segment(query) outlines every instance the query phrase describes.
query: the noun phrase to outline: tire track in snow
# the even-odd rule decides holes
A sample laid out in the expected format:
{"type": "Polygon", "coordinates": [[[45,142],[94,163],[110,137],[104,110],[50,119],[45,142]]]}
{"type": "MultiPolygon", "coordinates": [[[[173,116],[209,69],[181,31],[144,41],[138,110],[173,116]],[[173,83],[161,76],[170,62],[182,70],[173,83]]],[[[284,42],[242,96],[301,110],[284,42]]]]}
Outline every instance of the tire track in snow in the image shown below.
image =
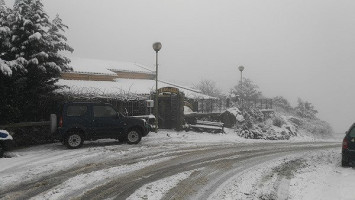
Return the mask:
{"type": "MultiPolygon", "coordinates": [[[[288,148],[293,148],[295,151],[300,150],[306,146],[314,146],[311,148],[324,148],[320,146],[327,144],[321,144],[299,143],[295,144],[281,143],[263,143],[258,144],[230,144],[207,146],[209,145],[193,146],[180,145],[170,146],[143,146],[144,149],[139,149],[133,156],[131,151],[118,158],[113,156],[108,159],[99,160],[98,162],[75,166],[66,170],[53,173],[49,175],[34,179],[24,183],[18,184],[13,187],[0,190],[0,198],[13,199],[26,199],[52,189],[73,177],[81,174],[85,174],[114,167],[125,164],[130,165],[142,161],[146,161],[153,158],[172,156],[179,156],[168,162],[164,162],[150,166],[140,170],[133,171],[132,174],[114,180],[104,184],[104,185],[89,191],[82,196],[70,196],[70,198],[76,197],[80,199],[94,198],[99,199],[117,196],[119,199],[126,198],[132,194],[137,189],[147,183],[180,173],[188,170],[192,170],[206,166],[208,168],[200,173],[195,173],[182,183],[191,181],[199,186],[208,184],[210,177],[214,178],[225,175],[225,171],[229,172],[236,162],[238,162],[265,155],[272,151],[277,152],[281,152],[288,148]],[[243,158],[239,158],[238,153],[243,158]],[[214,173],[214,177],[209,175],[214,173]]],[[[187,194],[180,193],[178,196],[184,197],[192,195],[200,188],[190,184],[191,193],[187,194]]],[[[178,191],[185,187],[179,183],[177,187],[173,189],[178,191]]],[[[224,182],[226,177],[220,179],[219,184],[224,182]]],[[[111,156],[115,153],[114,148],[111,154],[106,154],[111,156]]],[[[213,186],[210,191],[215,190],[217,186],[213,186]]],[[[172,193],[170,190],[168,195],[172,193]]]]}
{"type": "MultiPolygon", "coordinates": [[[[306,149],[315,149],[328,148],[321,145],[315,145],[307,143],[309,144],[276,144],[262,144],[256,148],[252,147],[249,151],[245,151],[245,146],[241,148],[237,145],[229,146],[224,146],[218,149],[207,149],[203,151],[192,152],[188,154],[180,156],[165,163],[165,162],[142,169],[137,171],[130,176],[119,178],[95,189],[76,199],[100,199],[107,198],[126,199],[139,188],[148,183],[162,179],[188,170],[192,170],[204,167],[205,171],[210,171],[206,174],[207,179],[205,182],[199,183],[197,187],[194,185],[190,185],[191,192],[189,193],[183,192],[176,198],[176,194],[172,196],[176,199],[184,199],[188,196],[193,196],[192,199],[207,199],[218,187],[235,173],[234,168],[239,163],[243,161],[248,161],[249,159],[262,158],[268,155],[283,154],[288,154],[306,149]],[[205,194],[198,196],[195,195],[196,191],[201,190],[201,187],[205,194]],[[207,185],[209,187],[202,188],[207,185]],[[235,156],[239,154],[242,156],[235,156]],[[212,179],[213,184],[210,183],[212,179]]],[[[196,181],[201,180],[200,178],[193,177],[189,177],[185,182],[195,178],[196,181]]],[[[185,187],[181,186],[173,189],[178,191],[180,189],[185,187]]],[[[326,145],[330,146],[335,143],[326,145]]]]}
{"type": "Polygon", "coordinates": [[[133,194],[126,199],[126,200],[147,199],[152,199],[157,200],[162,199],[163,196],[167,194],[169,190],[173,189],[175,187],[182,181],[188,178],[194,172],[199,171],[199,169],[195,170],[192,170],[179,173],[175,175],[164,178],[144,185],[133,193],[133,194]]]}
{"type": "MultiPolygon", "coordinates": [[[[134,155],[125,156],[118,158],[114,158],[111,160],[105,160],[101,162],[90,163],[76,166],[60,171],[47,175],[36,178],[31,179],[27,181],[22,182],[20,181],[8,187],[4,187],[0,189],[0,199],[27,199],[31,197],[35,196],[43,192],[51,189],[61,184],[71,178],[76,176],[80,174],[84,174],[106,169],[120,165],[128,165],[143,161],[149,160],[161,157],[168,157],[185,154],[184,153],[196,150],[203,150],[207,147],[196,147],[184,149],[178,149],[174,147],[169,149],[159,147],[155,147],[158,149],[152,151],[140,153],[141,154],[134,154],[129,150],[128,152],[134,155]]],[[[64,150],[67,152],[69,150],[64,150]]],[[[70,154],[74,152],[69,152],[70,154]]]]}
{"type": "Polygon", "coordinates": [[[130,165],[124,165],[96,171],[84,174],[81,174],[69,179],[63,183],[48,191],[43,194],[43,193],[31,198],[32,200],[39,199],[37,200],[52,199],[68,199],[74,196],[79,196],[83,193],[90,189],[97,187],[103,184],[111,179],[130,173],[133,171],[141,169],[150,165],[156,164],[173,158],[174,157],[165,157],[159,159],[153,160],[143,161],[130,165]]]}

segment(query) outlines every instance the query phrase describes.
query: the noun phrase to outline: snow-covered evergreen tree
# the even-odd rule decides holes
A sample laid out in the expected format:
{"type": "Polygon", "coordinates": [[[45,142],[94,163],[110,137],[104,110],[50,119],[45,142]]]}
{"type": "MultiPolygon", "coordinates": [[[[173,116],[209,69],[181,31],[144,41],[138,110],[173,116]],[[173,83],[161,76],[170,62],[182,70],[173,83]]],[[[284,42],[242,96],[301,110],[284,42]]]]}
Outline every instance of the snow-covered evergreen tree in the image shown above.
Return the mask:
{"type": "Polygon", "coordinates": [[[5,9],[6,9],[6,5],[4,0],[0,0],[0,10],[5,9]]]}
{"type": "Polygon", "coordinates": [[[0,73],[1,73],[8,76],[12,75],[12,69],[15,67],[20,67],[16,61],[16,59],[11,58],[10,54],[9,53],[11,49],[12,46],[11,41],[11,28],[9,19],[10,19],[9,15],[11,15],[11,10],[6,7],[4,0],[1,0],[0,3],[0,55],[0,73]]]}
{"type": "Polygon", "coordinates": [[[57,88],[54,84],[59,76],[61,71],[66,70],[70,70],[69,64],[70,60],[59,53],[62,51],[68,51],[72,52],[73,50],[66,42],[66,38],[63,33],[67,27],[62,22],[58,15],[52,22],[44,10],[41,0],[17,0],[14,5],[13,9],[5,8],[0,11],[0,45],[1,49],[0,56],[0,88],[2,95],[6,95],[7,102],[0,102],[0,115],[0,119],[5,117],[2,111],[5,105],[14,107],[24,116],[35,116],[37,111],[38,103],[44,98],[49,96],[57,88]]]}
{"type": "Polygon", "coordinates": [[[57,77],[60,71],[69,69],[68,64],[70,60],[59,53],[61,51],[74,51],[66,42],[66,37],[62,34],[68,27],[62,23],[62,22],[58,15],[51,23],[48,16],[43,9],[43,5],[40,0],[17,0],[12,11],[4,6],[6,5],[1,6],[0,30],[1,38],[0,37],[1,53],[0,58],[4,64],[2,65],[4,70],[0,71],[8,75],[12,74],[11,68],[15,66],[9,66],[9,61],[15,61],[25,69],[27,70],[35,67],[41,70],[45,74],[51,75],[57,77]]]}

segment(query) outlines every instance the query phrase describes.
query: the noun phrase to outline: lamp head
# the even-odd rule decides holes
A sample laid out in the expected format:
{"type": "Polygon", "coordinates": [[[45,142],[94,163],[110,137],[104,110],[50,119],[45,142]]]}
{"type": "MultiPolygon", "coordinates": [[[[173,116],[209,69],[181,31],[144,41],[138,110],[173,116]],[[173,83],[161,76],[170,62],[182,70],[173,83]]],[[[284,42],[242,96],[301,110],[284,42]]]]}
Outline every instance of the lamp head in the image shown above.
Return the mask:
{"type": "Polygon", "coordinates": [[[242,71],[244,70],[244,66],[240,66],[238,67],[239,71],[243,72],[242,71]]]}
{"type": "Polygon", "coordinates": [[[162,47],[162,44],[159,42],[155,42],[153,45],[153,47],[154,51],[158,52],[158,50],[159,52],[162,47]]]}

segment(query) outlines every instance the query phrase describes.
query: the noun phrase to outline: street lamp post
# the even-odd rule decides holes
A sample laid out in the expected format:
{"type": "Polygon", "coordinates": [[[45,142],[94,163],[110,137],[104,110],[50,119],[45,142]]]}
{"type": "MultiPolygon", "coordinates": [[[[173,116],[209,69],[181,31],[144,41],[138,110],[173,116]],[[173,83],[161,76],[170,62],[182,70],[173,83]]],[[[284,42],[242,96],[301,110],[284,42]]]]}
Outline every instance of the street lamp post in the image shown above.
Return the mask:
{"type": "Polygon", "coordinates": [[[155,110],[155,131],[157,134],[158,130],[158,51],[162,48],[162,44],[160,42],[156,42],[153,44],[153,48],[156,53],[156,83],[155,100],[154,106],[155,110]]]}
{"type": "MultiPolygon", "coordinates": [[[[241,95],[243,92],[243,85],[242,87],[243,82],[242,77],[242,73],[244,69],[244,66],[239,66],[238,68],[241,73],[241,95]]],[[[243,96],[242,94],[241,96],[241,100],[240,98],[241,102],[241,106],[243,109],[243,98],[242,100],[243,96]]]]}
{"type": "Polygon", "coordinates": [[[241,88],[242,86],[242,80],[243,82],[242,77],[242,73],[244,69],[244,66],[239,66],[238,68],[241,73],[241,88]]]}

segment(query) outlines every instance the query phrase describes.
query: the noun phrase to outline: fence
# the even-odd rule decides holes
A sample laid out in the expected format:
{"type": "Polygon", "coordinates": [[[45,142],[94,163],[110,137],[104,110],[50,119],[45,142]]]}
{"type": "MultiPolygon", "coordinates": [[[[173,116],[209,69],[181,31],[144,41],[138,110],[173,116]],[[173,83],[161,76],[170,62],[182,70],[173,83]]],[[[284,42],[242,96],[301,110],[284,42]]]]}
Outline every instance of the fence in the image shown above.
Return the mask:
{"type": "Polygon", "coordinates": [[[271,99],[255,99],[251,100],[247,100],[245,101],[246,105],[247,106],[252,107],[250,106],[255,107],[259,109],[272,109],[273,107],[273,100],[271,99]]]}
{"type": "Polygon", "coordinates": [[[198,100],[198,107],[197,112],[202,113],[207,113],[222,112],[227,109],[227,103],[225,99],[205,99],[207,100],[202,99],[200,100],[198,100]]]}
{"type": "Polygon", "coordinates": [[[242,100],[235,100],[233,101],[228,98],[226,99],[213,99],[201,100],[197,100],[198,104],[198,109],[194,110],[197,112],[201,113],[205,113],[222,112],[231,107],[235,106],[240,108],[245,107],[254,107],[260,109],[273,109],[273,100],[271,99],[262,99],[242,100]]]}

